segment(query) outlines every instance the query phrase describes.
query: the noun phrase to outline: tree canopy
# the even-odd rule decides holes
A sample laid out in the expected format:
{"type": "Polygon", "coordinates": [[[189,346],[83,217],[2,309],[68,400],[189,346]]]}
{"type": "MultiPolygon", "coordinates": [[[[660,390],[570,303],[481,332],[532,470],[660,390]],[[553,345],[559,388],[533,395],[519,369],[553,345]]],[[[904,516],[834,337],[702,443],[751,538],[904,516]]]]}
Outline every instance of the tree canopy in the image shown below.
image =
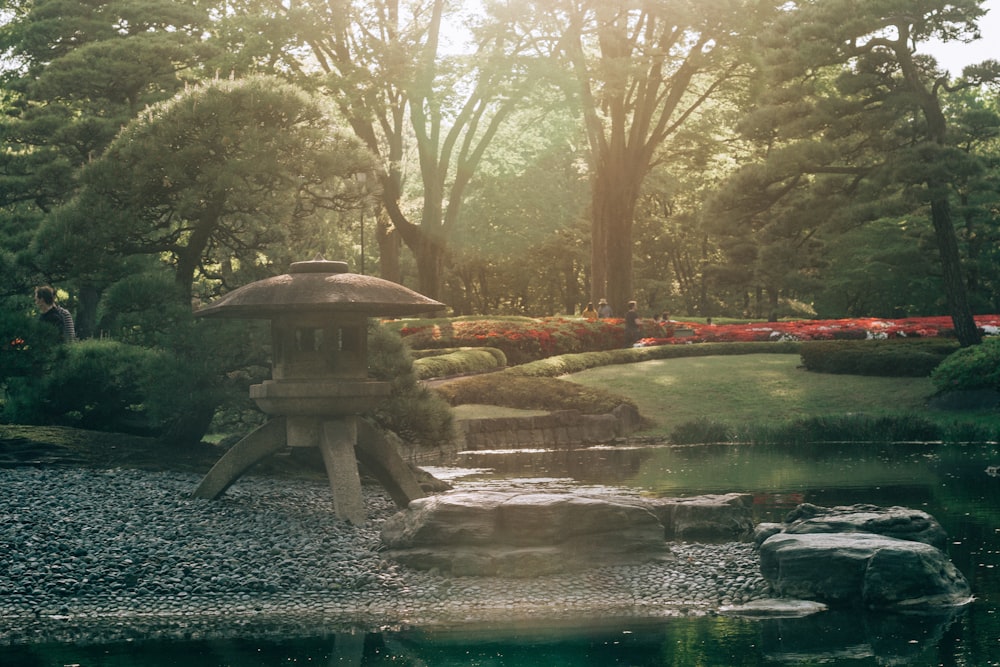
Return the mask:
{"type": "Polygon", "coordinates": [[[287,250],[309,248],[322,253],[325,248],[313,246],[326,212],[355,206],[359,195],[352,184],[354,174],[373,169],[371,154],[345,130],[337,131],[319,101],[295,87],[271,77],[250,77],[242,79],[208,81],[146,110],[123,130],[100,158],[87,165],[81,174],[82,190],[78,198],[52,216],[38,236],[46,252],[69,259],[80,273],[104,251],[120,256],[147,255],[164,257],[174,268],[177,286],[190,298],[195,279],[206,278],[237,285],[260,274],[258,265],[288,264],[287,250]]]}
{"type": "MultiPolygon", "coordinates": [[[[812,247],[821,236],[887,217],[919,216],[930,221],[937,249],[941,283],[960,340],[966,345],[978,342],[951,209],[953,197],[984,168],[977,154],[958,148],[946,114],[949,95],[995,82],[1000,66],[994,61],[966,69],[961,79],[953,80],[931,58],[917,54],[918,44],[932,37],[947,39],[974,35],[981,10],[978,2],[950,3],[932,2],[908,3],[904,12],[893,2],[799,2],[790,7],[763,38],[761,83],[756,109],[743,118],[744,135],[761,146],[761,159],[741,169],[716,199],[717,224],[735,240],[730,249],[748,246],[756,252],[758,273],[768,273],[768,267],[795,268],[794,259],[812,247]],[[778,258],[759,252],[766,247],[778,251],[780,241],[791,250],[778,258]]],[[[776,295],[783,279],[774,271],[763,280],[776,295]]],[[[980,121],[996,126],[996,120],[979,116],[980,121]]]]}

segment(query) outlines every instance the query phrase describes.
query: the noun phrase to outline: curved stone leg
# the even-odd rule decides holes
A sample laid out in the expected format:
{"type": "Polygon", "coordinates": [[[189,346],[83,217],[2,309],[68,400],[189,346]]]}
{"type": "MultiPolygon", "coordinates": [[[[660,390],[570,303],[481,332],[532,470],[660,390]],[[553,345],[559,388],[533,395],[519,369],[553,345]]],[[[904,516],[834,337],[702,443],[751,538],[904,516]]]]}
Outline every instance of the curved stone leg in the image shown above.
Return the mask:
{"type": "Polygon", "coordinates": [[[359,419],[357,426],[357,442],[354,449],[357,458],[388,492],[395,503],[401,508],[406,508],[412,500],[423,497],[425,495],[412,471],[400,455],[396,448],[385,437],[381,431],[363,419],[359,419]]]}
{"type": "Polygon", "coordinates": [[[366,511],[364,505],[355,451],[355,444],[357,440],[357,417],[347,417],[324,422],[319,446],[321,450],[334,498],[334,506],[337,517],[356,525],[362,525],[366,519],[366,511]]]}
{"type": "Polygon", "coordinates": [[[221,495],[241,476],[256,463],[282,449],[287,442],[285,418],[276,418],[267,422],[246,436],[224,454],[205,476],[191,496],[198,498],[215,499],[221,495]]]}

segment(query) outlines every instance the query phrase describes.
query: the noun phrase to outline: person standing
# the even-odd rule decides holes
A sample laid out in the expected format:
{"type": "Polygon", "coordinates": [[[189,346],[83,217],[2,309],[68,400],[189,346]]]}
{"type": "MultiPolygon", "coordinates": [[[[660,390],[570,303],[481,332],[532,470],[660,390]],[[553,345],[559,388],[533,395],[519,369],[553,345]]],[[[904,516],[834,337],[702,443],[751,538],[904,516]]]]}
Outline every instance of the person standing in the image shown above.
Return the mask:
{"type": "Polygon", "coordinates": [[[628,310],[624,318],[625,328],[625,339],[626,347],[631,347],[640,339],[639,326],[639,315],[637,309],[637,302],[633,300],[628,302],[628,310]]]}
{"type": "Polygon", "coordinates": [[[587,306],[583,311],[581,315],[586,319],[592,321],[598,319],[598,314],[593,305],[592,302],[588,302],[587,306]]]}
{"type": "Polygon", "coordinates": [[[605,298],[600,298],[597,310],[597,315],[599,319],[607,319],[613,317],[613,312],[610,306],[605,298]]]}
{"type": "Polygon", "coordinates": [[[74,342],[76,338],[75,325],[72,317],[68,310],[55,303],[55,290],[49,286],[40,286],[35,288],[34,295],[36,306],[39,311],[39,320],[53,325],[59,328],[61,336],[64,342],[74,342]]]}

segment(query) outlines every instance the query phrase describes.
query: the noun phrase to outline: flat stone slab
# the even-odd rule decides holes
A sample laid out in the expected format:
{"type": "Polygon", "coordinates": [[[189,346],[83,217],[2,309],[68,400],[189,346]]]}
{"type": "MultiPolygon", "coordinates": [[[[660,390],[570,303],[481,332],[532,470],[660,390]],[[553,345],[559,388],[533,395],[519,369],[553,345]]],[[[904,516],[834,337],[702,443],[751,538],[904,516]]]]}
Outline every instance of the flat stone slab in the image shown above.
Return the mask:
{"type": "Polygon", "coordinates": [[[670,558],[669,541],[694,541],[702,543],[746,542],[753,533],[752,498],[749,494],[715,494],[684,498],[641,498],[632,496],[590,495],[583,493],[524,493],[513,491],[465,491],[446,493],[415,501],[383,524],[382,537],[387,556],[416,569],[432,569],[456,575],[499,575],[526,577],[570,571],[601,565],[634,564],[670,558]]]}
{"type": "Polygon", "coordinates": [[[528,577],[582,569],[599,565],[632,564],[672,558],[664,537],[664,528],[653,512],[637,503],[577,494],[496,492],[450,492],[416,500],[405,510],[389,518],[383,525],[381,534],[386,556],[416,569],[434,569],[446,574],[463,575],[528,577]]]}

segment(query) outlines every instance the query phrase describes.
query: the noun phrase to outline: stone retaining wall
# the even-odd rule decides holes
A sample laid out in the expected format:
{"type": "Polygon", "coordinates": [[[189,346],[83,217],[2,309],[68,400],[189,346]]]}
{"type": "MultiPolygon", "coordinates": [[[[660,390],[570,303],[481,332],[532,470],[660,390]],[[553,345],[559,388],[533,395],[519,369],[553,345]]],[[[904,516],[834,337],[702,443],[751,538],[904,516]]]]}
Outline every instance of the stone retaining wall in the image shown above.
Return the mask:
{"type": "Polygon", "coordinates": [[[540,447],[555,447],[605,443],[628,435],[638,428],[640,421],[639,413],[629,405],[620,405],[611,413],[600,415],[584,415],[575,410],[558,411],[549,414],[525,417],[508,417],[458,421],[456,428],[456,439],[462,450],[473,450],[535,446],[540,447]]]}
{"type": "Polygon", "coordinates": [[[403,458],[414,465],[426,465],[450,461],[459,451],[529,447],[563,447],[607,443],[627,436],[637,430],[641,423],[641,417],[634,407],[623,404],[604,415],[584,415],[574,409],[533,416],[457,420],[455,426],[455,437],[451,442],[441,443],[435,448],[413,447],[401,442],[397,443],[403,458]]]}

